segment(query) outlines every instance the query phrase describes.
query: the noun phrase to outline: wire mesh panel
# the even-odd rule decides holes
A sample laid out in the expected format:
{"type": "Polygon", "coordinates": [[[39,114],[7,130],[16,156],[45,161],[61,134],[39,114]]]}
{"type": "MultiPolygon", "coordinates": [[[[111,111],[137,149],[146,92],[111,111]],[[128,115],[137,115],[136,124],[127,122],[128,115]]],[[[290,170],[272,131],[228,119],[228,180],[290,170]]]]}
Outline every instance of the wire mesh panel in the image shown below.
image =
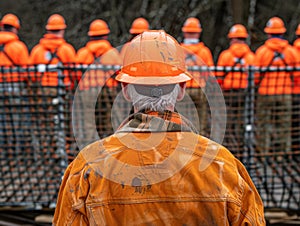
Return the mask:
{"type": "MultiPolygon", "coordinates": [[[[131,104],[124,100],[120,92],[120,84],[111,83],[107,80],[112,74],[112,68],[99,65],[93,68],[82,65],[46,66],[37,65],[27,68],[1,68],[0,93],[0,201],[0,206],[42,206],[49,207],[55,204],[61,178],[66,167],[77,154],[80,148],[75,139],[81,136],[89,143],[94,139],[106,137],[111,134],[132,111],[131,104]],[[57,84],[47,85],[40,83],[45,76],[56,78],[57,84]],[[95,131],[90,131],[86,119],[93,115],[91,123],[95,126],[95,131]],[[91,95],[96,96],[96,101],[89,103],[91,95]],[[79,101],[72,106],[79,93],[79,101]]],[[[296,210],[300,208],[300,171],[299,167],[300,155],[300,95],[296,93],[291,93],[287,95],[260,95],[259,90],[259,84],[255,80],[255,75],[267,70],[260,68],[229,68],[200,67],[192,69],[205,76],[205,83],[200,87],[188,87],[186,96],[182,103],[193,103],[192,111],[183,107],[179,102],[176,109],[185,116],[195,122],[195,125],[202,135],[212,137],[211,129],[226,122],[219,121],[213,125],[214,115],[218,115],[222,119],[225,113],[218,102],[224,97],[227,113],[226,131],[223,144],[238,158],[242,161],[247,168],[264,202],[266,208],[279,208],[296,210]],[[246,79],[246,86],[238,88],[221,87],[221,92],[217,92],[216,87],[217,81],[214,76],[219,72],[225,73],[234,72],[244,74],[240,78],[246,79]],[[208,96],[214,100],[213,104],[208,100],[208,96]],[[205,74],[205,70],[214,73],[205,74]]],[[[286,67],[282,70],[291,70],[286,67]]]]}
{"type": "MultiPolygon", "coordinates": [[[[0,204],[8,206],[22,205],[31,206],[50,205],[55,202],[61,177],[68,163],[65,149],[64,118],[63,114],[65,106],[64,100],[65,92],[64,93],[65,86],[61,84],[49,87],[41,86],[37,79],[46,74],[38,72],[36,68],[30,70],[28,68],[21,71],[10,73],[3,72],[2,76],[9,78],[17,73],[19,74],[20,79],[0,83],[1,101],[0,105],[1,111],[1,122],[0,126],[1,140],[0,146],[1,150],[1,172],[0,195],[0,204]]],[[[64,76],[56,72],[58,78],[64,76]]]]}
{"type": "Polygon", "coordinates": [[[269,68],[266,70],[260,68],[256,74],[261,79],[255,79],[255,86],[251,88],[256,91],[254,99],[255,101],[254,109],[255,115],[254,121],[255,129],[255,141],[254,145],[255,151],[255,162],[256,174],[251,175],[255,178],[255,182],[267,208],[281,208],[285,209],[298,210],[300,202],[300,179],[299,156],[299,130],[298,126],[300,113],[299,108],[299,102],[298,95],[293,95],[293,90],[297,84],[289,83],[283,81],[283,72],[289,79],[293,72],[288,68],[269,68]]]}

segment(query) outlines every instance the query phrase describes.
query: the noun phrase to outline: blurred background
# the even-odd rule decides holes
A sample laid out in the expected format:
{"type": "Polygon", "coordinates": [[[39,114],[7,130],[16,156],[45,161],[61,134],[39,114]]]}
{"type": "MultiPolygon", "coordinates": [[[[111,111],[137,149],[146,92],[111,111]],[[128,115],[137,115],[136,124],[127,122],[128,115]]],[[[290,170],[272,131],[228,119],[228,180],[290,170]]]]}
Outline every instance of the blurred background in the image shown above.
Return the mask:
{"type": "Polygon", "coordinates": [[[71,0],[61,1],[45,0],[41,1],[33,0],[2,0],[0,3],[0,18],[7,13],[14,13],[20,18],[21,22],[20,38],[25,42],[30,50],[37,43],[44,33],[46,24],[48,17],[54,13],[58,13],[64,16],[68,26],[66,32],[66,38],[77,50],[84,45],[88,39],[87,34],[90,23],[97,18],[105,20],[109,25],[111,32],[109,39],[115,47],[125,43],[129,37],[129,29],[133,20],[138,17],[144,17],[149,21],[151,29],[164,29],[180,41],[182,38],[181,28],[186,18],[191,16],[196,17],[200,20],[203,30],[201,38],[204,42],[211,50],[216,61],[219,54],[222,50],[228,47],[228,43],[227,34],[230,27],[236,23],[241,23],[246,26],[251,34],[248,41],[253,51],[265,41],[266,37],[263,30],[267,21],[270,17],[277,16],[281,17],[284,21],[287,28],[286,38],[291,42],[295,39],[295,30],[300,20],[300,1],[296,0],[187,0],[138,0],[71,0]]]}
{"type": "MultiPolygon", "coordinates": [[[[181,29],[185,20],[189,17],[196,17],[200,20],[203,30],[201,39],[211,50],[216,64],[220,52],[229,46],[227,35],[229,28],[236,23],[240,23],[246,26],[250,35],[247,41],[254,52],[267,38],[263,30],[269,18],[279,16],[284,20],[287,31],[284,37],[291,43],[296,39],[295,32],[297,26],[300,22],[300,0],[294,0],[172,0],[69,0],[61,1],[47,0],[0,0],[0,19],[9,12],[17,15],[21,21],[21,28],[19,34],[21,40],[26,43],[30,51],[37,44],[45,32],[45,26],[50,15],[57,13],[61,14],[66,20],[67,26],[65,38],[77,50],[85,45],[88,40],[87,33],[91,22],[96,19],[104,19],[108,24],[111,30],[109,41],[116,47],[127,42],[130,37],[129,30],[134,19],[138,17],[144,17],[149,21],[151,29],[163,29],[176,38],[180,43],[183,39],[181,29]]],[[[266,181],[271,178],[272,193],[265,192],[263,198],[271,201],[266,203],[268,207],[273,205],[271,194],[282,199],[274,203],[284,208],[292,206],[299,208],[299,169],[298,164],[300,160],[293,160],[290,164],[289,159],[285,162],[287,170],[280,174],[275,169],[283,169],[282,165],[273,162],[271,153],[268,164],[273,168],[265,168],[267,164],[263,161],[259,163],[255,162],[257,169],[264,169],[262,175],[266,181]],[[285,184],[285,179],[291,183],[285,184]],[[283,192],[290,188],[287,194],[283,192]],[[291,172],[289,167],[294,167],[291,172]],[[283,186],[278,188],[274,185],[283,186]],[[293,200],[288,198],[297,197],[293,200]]],[[[45,209],[39,213],[34,205],[35,212],[11,212],[11,207],[5,207],[2,202],[0,214],[0,225],[25,225],[16,223],[17,219],[20,223],[26,219],[27,225],[51,225],[53,211],[53,204],[44,215],[45,209]],[[37,223],[37,217],[41,217],[40,222],[47,222],[47,224],[37,223]],[[13,218],[15,223],[7,224],[13,218]]],[[[41,195],[32,191],[30,186],[24,188],[25,192],[17,189],[16,198],[26,196],[26,191],[42,201],[52,199],[54,193],[56,197],[58,182],[60,178],[56,176],[62,168],[47,170],[58,163],[52,162],[38,165],[31,155],[30,159],[38,166],[42,165],[46,175],[41,172],[31,183],[38,189],[40,184],[45,186],[45,191],[50,193],[49,197],[41,195]]],[[[273,225],[299,225],[299,210],[295,209],[297,214],[269,212],[267,217],[274,219],[274,223],[269,221],[273,225]],[[282,218],[292,219],[289,224],[285,220],[282,224],[282,218]]],[[[0,157],[5,163],[1,163],[3,173],[8,167],[8,158],[0,157]]],[[[259,181],[259,190],[263,192],[268,183],[263,184],[259,181]]],[[[30,165],[30,161],[25,158],[24,165],[30,165]]],[[[11,181],[16,177],[12,176],[6,180],[11,181]]],[[[14,197],[8,191],[5,195],[14,197]]],[[[47,163],[47,154],[43,160],[47,163]]],[[[3,174],[0,179],[5,182],[3,174]]],[[[19,167],[20,172],[26,171],[19,167]]],[[[22,179],[17,183],[22,184],[22,179]]]]}

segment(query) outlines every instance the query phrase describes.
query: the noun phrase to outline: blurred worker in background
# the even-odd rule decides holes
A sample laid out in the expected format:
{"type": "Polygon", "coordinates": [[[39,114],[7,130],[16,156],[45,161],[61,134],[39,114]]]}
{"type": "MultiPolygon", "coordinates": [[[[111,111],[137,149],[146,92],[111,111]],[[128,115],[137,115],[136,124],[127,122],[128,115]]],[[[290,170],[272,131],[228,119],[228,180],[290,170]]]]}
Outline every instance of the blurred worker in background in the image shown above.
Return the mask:
{"type": "MultiPolygon", "coordinates": [[[[107,69],[106,70],[100,69],[94,69],[88,68],[84,75],[86,78],[81,80],[79,84],[78,90],[82,99],[82,104],[85,103],[85,109],[80,114],[82,117],[82,123],[86,123],[84,125],[80,125],[81,136],[86,142],[86,144],[93,142],[98,136],[92,132],[93,125],[89,125],[87,120],[85,122],[86,113],[93,112],[95,111],[95,100],[90,96],[98,96],[100,86],[102,88],[98,103],[96,106],[96,115],[97,127],[99,126],[100,132],[107,135],[113,132],[110,120],[111,110],[114,99],[117,94],[117,88],[118,84],[116,80],[110,77],[114,71],[107,69]]],[[[118,51],[114,48],[112,46],[108,40],[108,36],[110,32],[108,25],[104,20],[96,19],[90,25],[88,33],[89,39],[85,46],[78,50],[76,62],[80,64],[111,65],[121,65],[121,59],[118,51]]],[[[82,108],[78,109],[82,111],[82,108]]]]}
{"type": "Polygon", "coordinates": [[[265,225],[264,218],[263,204],[259,195],[244,166],[224,147],[198,134],[192,123],[175,111],[175,103],[181,100],[185,94],[186,82],[190,80],[191,76],[186,70],[183,50],[175,39],[163,31],[150,31],[142,33],[132,40],[126,50],[123,65],[116,79],[122,83],[122,91],[125,98],[133,104],[134,114],[130,115],[120,126],[115,134],[102,140],[97,141],[80,151],[77,157],[68,167],[63,178],[57,202],[53,223],[55,225],[213,225],[265,225]]]}
{"type": "MultiPolygon", "coordinates": [[[[300,76],[297,74],[300,72],[294,73],[293,87],[292,108],[292,150],[295,151],[299,151],[300,149],[300,131],[299,133],[300,125],[300,116],[299,118],[300,112],[300,76]]],[[[297,65],[299,68],[300,64],[300,25],[299,23],[295,32],[296,37],[297,37],[293,44],[293,46],[296,51],[298,59],[298,63],[297,65]]]]}
{"type": "MultiPolygon", "coordinates": [[[[29,57],[28,49],[25,43],[19,40],[18,34],[20,27],[20,23],[19,19],[16,15],[12,14],[6,14],[1,21],[0,44],[0,66],[16,66],[27,65],[29,57]]],[[[14,78],[7,78],[7,80],[14,80],[14,78]]],[[[1,76],[1,81],[6,79],[1,76]]]]}
{"type": "MultiPolygon", "coordinates": [[[[13,68],[13,66],[27,66],[29,62],[29,56],[28,49],[25,43],[20,40],[18,36],[19,29],[21,28],[20,21],[16,15],[10,13],[5,15],[4,15],[1,21],[0,42],[0,66],[9,69],[15,69],[15,71],[8,70],[7,72],[0,73],[0,95],[1,97],[0,104],[3,108],[0,117],[1,124],[0,133],[7,138],[0,141],[1,145],[6,143],[5,148],[14,144],[13,146],[15,150],[19,150],[30,147],[30,130],[28,122],[28,108],[24,107],[28,105],[26,97],[27,95],[28,78],[27,74],[20,72],[20,68],[13,68]],[[10,135],[14,133],[14,136],[10,135]]],[[[0,147],[1,149],[5,147],[0,147]]]]}
{"type": "MultiPolygon", "coordinates": [[[[30,60],[31,64],[59,64],[57,63],[66,64],[75,63],[76,52],[74,48],[71,44],[67,43],[64,37],[67,26],[64,19],[61,15],[57,14],[52,14],[48,19],[46,26],[46,33],[36,46],[34,46],[30,54],[30,60]]],[[[42,76],[41,81],[42,86],[51,87],[56,87],[58,84],[58,78],[57,73],[46,73],[42,76]]],[[[69,76],[65,75],[64,82],[65,86],[70,86],[70,80],[69,76]]]]}
{"type": "MultiPolygon", "coordinates": [[[[200,42],[200,37],[202,32],[202,28],[199,19],[193,17],[189,17],[184,23],[182,30],[184,38],[181,46],[187,49],[185,56],[187,66],[213,66],[214,64],[212,55],[210,50],[201,40],[200,42]]],[[[205,89],[206,83],[210,73],[207,70],[207,73],[201,73],[201,76],[196,76],[196,74],[200,74],[196,71],[189,71],[194,75],[192,80],[187,82],[187,92],[193,101],[195,105],[198,112],[197,118],[199,119],[200,133],[203,135],[208,135],[207,126],[207,120],[208,116],[207,109],[207,103],[205,93],[205,89]]],[[[194,118],[196,116],[191,116],[194,118]]]]}
{"type": "Polygon", "coordinates": [[[129,31],[130,35],[130,37],[127,43],[124,44],[121,48],[120,54],[122,59],[123,59],[125,51],[126,51],[126,47],[131,40],[136,36],[140,34],[145,31],[149,30],[149,23],[146,19],[142,17],[137,17],[132,23],[129,31]]]}
{"type": "Polygon", "coordinates": [[[198,19],[194,17],[190,17],[185,21],[183,26],[182,28],[183,36],[184,38],[182,43],[181,44],[183,47],[189,49],[193,53],[199,57],[207,66],[213,66],[214,64],[212,54],[209,48],[201,41],[200,42],[200,37],[202,32],[202,28],[199,19],[198,19]]]}
{"type": "MultiPolygon", "coordinates": [[[[291,149],[291,123],[292,103],[293,81],[293,72],[283,71],[269,71],[267,72],[261,72],[256,74],[255,82],[258,88],[257,107],[257,149],[261,152],[269,153],[270,152],[276,153],[276,151],[288,153],[291,149]]],[[[268,21],[264,30],[268,37],[264,44],[256,50],[255,57],[255,66],[273,66],[277,67],[284,66],[296,66],[298,57],[293,47],[289,45],[288,41],[284,39],[283,34],[286,32],[286,28],[282,19],[278,17],[272,17],[268,21]]],[[[282,159],[280,156],[278,160],[282,159]]]]}
{"type": "Polygon", "coordinates": [[[225,67],[227,66],[240,68],[241,71],[229,72],[217,72],[216,75],[220,84],[221,84],[226,102],[227,112],[227,131],[225,135],[224,145],[230,149],[234,153],[244,149],[242,148],[246,145],[244,143],[245,115],[245,109],[246,95],[248,84],[248,73],[242,69],[247,70],[246,67],[254,64],[255,55],[250,49],[246,41],[248,33],[245,27],[241,24],[235,24],[230,29],[227,37],[230,39],[230,47],[221,52],[218,59],[217,66],[221,66],[225,67]]]}

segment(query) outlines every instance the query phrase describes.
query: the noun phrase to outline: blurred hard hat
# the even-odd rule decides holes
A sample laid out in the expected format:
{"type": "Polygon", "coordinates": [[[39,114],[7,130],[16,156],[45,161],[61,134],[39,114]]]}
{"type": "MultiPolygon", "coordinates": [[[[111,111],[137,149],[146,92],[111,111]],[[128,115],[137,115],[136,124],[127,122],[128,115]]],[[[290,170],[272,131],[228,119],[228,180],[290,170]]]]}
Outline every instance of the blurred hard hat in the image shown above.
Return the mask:
{"type": "Polygon", "coordinates": [[[248,37],[248,33],[246,29],[243,25],[239,24],[235,24],[237,25],[233,25],[229,31],[228,36],[228,38],[246,38],[248,37]]]}
{"type": "Polygon", "coordinates": [[[147,20],[141,17],[138,18],[133,21],[133,22],[129,31],[132,34],[139,34],[145,31],[149,30],[149,24],[147,20]]]}
{"type": "Polygon", "coordinates": [[[191,79],[191,75],[186,70],[184,51],[175,39],[164,31],[162,30],[150,30],[144,32],[137,36],[131,41],[126,49],[122,67],[115,79],[121,82],[134,84],[155,85],[175,84],[187,81],[191,79]]]}
{"type": "Polygon", "coordinates": [[[298,35],[300,35],[300,23],[297,27],[295,34],[298,35]]]}
{"type": "Polygon", "coordinates": [[[197,32],[201,32],[202,30],[200,22],[197,18],[191,17],[187,19],[184,24],[182,28],[182,32],[192,32],[190,33],[197,32]]]}
{"type": "Polygon", "coordinates": [[[61,15],[57,14],[54,14],[50,16],[47,22],[46,29],[47,30],[61,30],[66,29],[67,25],[66,26],[65,20],[61,15]]]}
{"type": "Polygon", "coordinates": [[[264,27],[264,32],[268,34],[282,34],[286,32],[286,29],[284,23],[282,19],[278,17],[273,17],[271,18],[270,18],[266,25],[265,29],[264,27]]]}
{"type": "Polygon", "coordinates": [[[98,36],[105,35],[110,33],[110,30],[107,24],[104,20],[98,19],[94,20],[90,25],[88,35],[91,36],[98,36]]]}
{"type": "Polygon", "coordinates": [[[18,29],[20,28],[20,22],[17,16],[13,14],[7,14],[2,18],[1,23],[3,25],[9,25],[14,27],[18,29]]]}

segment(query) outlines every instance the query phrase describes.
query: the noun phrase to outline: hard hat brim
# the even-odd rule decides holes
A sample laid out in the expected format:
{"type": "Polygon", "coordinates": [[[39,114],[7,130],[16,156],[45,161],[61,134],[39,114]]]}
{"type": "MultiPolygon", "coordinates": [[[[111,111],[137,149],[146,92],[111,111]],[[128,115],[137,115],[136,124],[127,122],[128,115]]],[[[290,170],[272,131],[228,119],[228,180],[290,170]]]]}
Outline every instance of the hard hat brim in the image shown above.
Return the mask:
{"type": "Polygon", "coordinates": [[[108,28],[107,30],[97,31],[90,31],[88,32],[88,36],[97,36],[106,35],[110,33],[110,31],[108,28]]]}
{"type": "Polygon", "coordinates": [[[141,77],[139,76],[132,76],[128,74],[121,72],[116,76],[116,80],[120,82],[132,84],[149,85],[158,85],[175,84],[188,81],[192,79],[192,74],[191,76],[188,72],[182,73],[176,76],[150,76],[141,77]]]}
{"type": "Polygon", "coordinates": [[[202,31],[202,29],[200,28],[195,28],[183,27],[182,30],[182,32],[193,33],[197,33],[202,31]]]}
{"type": "Polygon", "coordinates": [[[270,34],[284,34],[286,32],[286,28],[272,28],[266,27],[264,30],[265,33],[270,34]]]}
{"type": "Polygon", "coordinates": [[[46,28],[46,30],[63,30],[67,28],[67,26],[65,25],[47,25],[46,28]]]}
{"type": "Polygon", "coordinates": [[[239,34],[241,35],[235,34],[228,34],[228,36],[226,37],[231,38],[246,38],[249,36],[246,34],[239,34]]]}
{"type": "Polygon", "coordinates": [[[130,34],[139,34],[147,30],[148,29],[139,29],[133,28],[135,29],[131,29],[129,30],[130,34]]]}

